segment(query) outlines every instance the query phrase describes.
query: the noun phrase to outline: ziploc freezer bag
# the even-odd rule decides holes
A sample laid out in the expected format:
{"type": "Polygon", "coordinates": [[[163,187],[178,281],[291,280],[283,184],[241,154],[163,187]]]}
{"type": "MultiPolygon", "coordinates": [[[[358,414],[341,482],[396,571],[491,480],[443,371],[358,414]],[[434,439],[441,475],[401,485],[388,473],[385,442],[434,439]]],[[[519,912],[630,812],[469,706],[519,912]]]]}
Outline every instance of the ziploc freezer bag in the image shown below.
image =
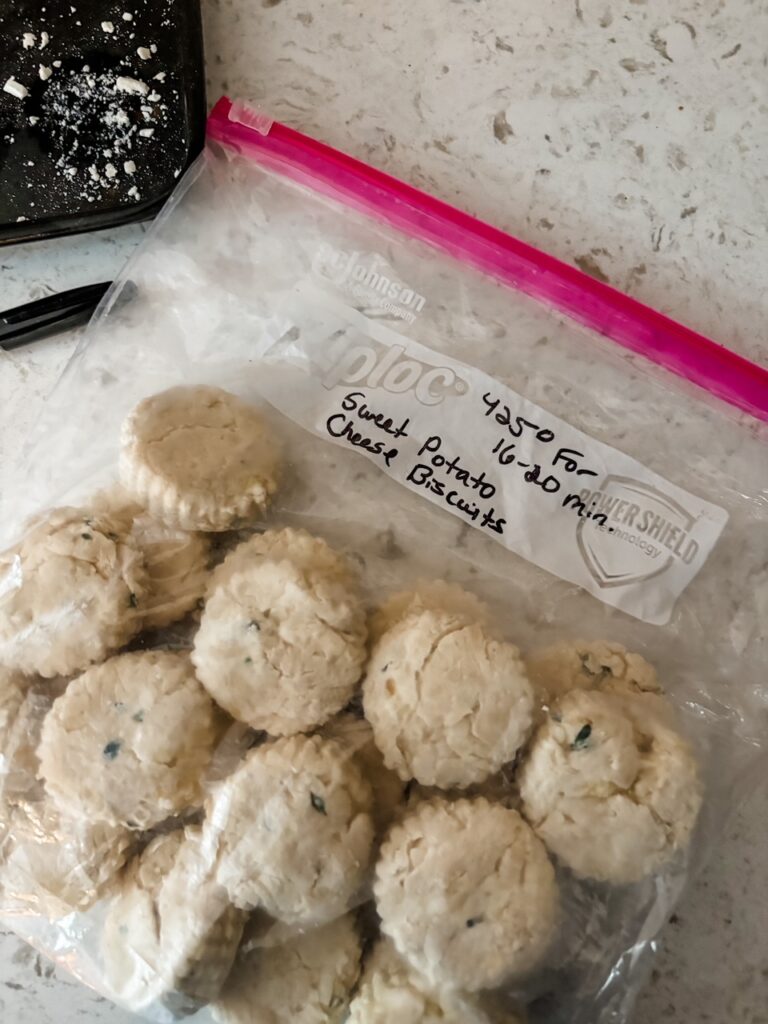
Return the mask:
{"type": "MultiPolygon", "coordinates": [[[[115,484],[123,422],[141,400],[179,385],[219,387],[258,407],[283,447],[284,472],[265,519],[238,524],[247,528],[302,527],[322,536],[358,565],[369,608],[423,578],[458,583],[487,602],[505,638],[519,647],[532,667],[553,644],[599,687],[608,677],[648,663],[701,767],[703,805],[692,840],[651,874],[621,884],[585,877],[554,850],[561,906],[556,939],[538,969],[508,980],[478,1014],[526,1007],[531,1021],[601,1024],[626,1020],[665,918],[765,757],[768,518],[766,439],[768,373],[605,285],[461,212],[277,123],[244,104],[222,100],[210,116],[208,145],[105,300],[44,409],[27,449],[4,468],[1,527],[6,544],[19,542],[29,516],[62,506],[84,507],[115,484]],[[619,669],[596,665],[598,647],[619,669]]],[[[106,992],[99,943],[108,895],[88,910],[47,921],[45,907],[9,887],[2,900],[5,917],[21,933],[106,992]]],[[[509,768],[509,803],[523,779],[531,780],[523,752],[509,768]]],[[[151,642],[183,648],[194,641],[170,630],[151,642]]],[[[12,560],[2,587],[7,595],[18,582],[19,563],[12,560]]],[[[586,722],[574,742],[579,751],[597,726],[586,722]]],[[[161,1019],[179,1008],[165,1004],[152,1008],[161,1019]]],[[[553,713],[543,694],[541,715],[553,713]]]]}

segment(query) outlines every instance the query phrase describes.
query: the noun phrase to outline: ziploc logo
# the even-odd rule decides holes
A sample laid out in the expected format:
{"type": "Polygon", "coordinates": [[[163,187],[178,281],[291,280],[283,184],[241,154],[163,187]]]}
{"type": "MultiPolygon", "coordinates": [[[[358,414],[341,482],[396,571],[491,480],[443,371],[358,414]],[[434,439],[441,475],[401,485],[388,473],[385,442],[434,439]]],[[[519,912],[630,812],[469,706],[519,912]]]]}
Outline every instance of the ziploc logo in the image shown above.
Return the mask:
{"type": "Polygon", "coordinates": [[[408,323],[413,323],[426,304],[426,298],[396,276],[379,254],[364,254],[358,251],[349,252],[327,244],[322,245],[314,261],[315,271],[357,302],[387,313],[408,323]]]}
{"type": "Polygon", "coordinates": [[[365,342],[344,346],[322,379],[324,387],[329,390],[340,384],[361,388],[382,389],[392,394],[404,394],[411,391],[419,403],[425,406],[436,406],[442,404],[448,397],[465,395],[468,391],[468,383],[450,367],[438,366],[413,358],[401,344],[385,345],[368,338],[365,342]]]}

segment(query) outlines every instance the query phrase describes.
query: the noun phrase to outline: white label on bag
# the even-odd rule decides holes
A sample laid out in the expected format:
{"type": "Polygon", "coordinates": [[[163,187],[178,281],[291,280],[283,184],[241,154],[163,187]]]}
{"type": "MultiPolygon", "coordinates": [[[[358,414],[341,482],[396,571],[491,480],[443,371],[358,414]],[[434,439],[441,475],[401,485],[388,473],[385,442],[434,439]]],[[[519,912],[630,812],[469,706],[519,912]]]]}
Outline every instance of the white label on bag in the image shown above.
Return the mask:
{"type": "Polygon", "coordinates": [[[629,456],[581,432],[475,368],[431,350],[366,317],[306,283],[292,295],[308,315],[300,327],[272,345],[262,354],[264,372],[272,379],[268,397],[285,414],[320,437],[362,453],[397,481],[541,568],[584,588],[602,601],[649,623],[664,624],[669,620],[676,600],[705,562],[728,519],[726,511],[670,483],[629,456]]]}

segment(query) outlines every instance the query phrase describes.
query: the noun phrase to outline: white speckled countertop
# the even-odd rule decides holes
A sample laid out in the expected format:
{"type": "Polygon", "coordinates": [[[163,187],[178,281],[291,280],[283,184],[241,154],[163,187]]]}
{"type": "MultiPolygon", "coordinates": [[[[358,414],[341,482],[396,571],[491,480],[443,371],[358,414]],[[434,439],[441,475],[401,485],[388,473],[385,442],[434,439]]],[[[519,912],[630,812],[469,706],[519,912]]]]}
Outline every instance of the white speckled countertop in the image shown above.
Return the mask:
{"type": "MultiPolygon", "coordinates": [[[[210,97],[226,92],[261,101],[276,117],[399,175],[595,274],[757,361],[767,362],[765,283],[768,271],[768,92],[765,63],[768,7],[760,0],[422,0],[205,0],[210,97]]],[[[765,1024],[768,1020],[768,960],[764,930],[768,921],[768,792],[763,788],[738,814],[668,929],[651,986],[639,1002],[637,1024],[765,1024]]],[[[132,1019],[65,976],[9,935],[0,933],[0,1020],[9,1024],[120,1024],[132,1019]]],[[[144,234],[142,226],[76,239],[0,251],[0,307],[112,275],[144,234]]],[[[75,342],[70,334],[0,358],[0,458],[22,438],[75,342]]]]}

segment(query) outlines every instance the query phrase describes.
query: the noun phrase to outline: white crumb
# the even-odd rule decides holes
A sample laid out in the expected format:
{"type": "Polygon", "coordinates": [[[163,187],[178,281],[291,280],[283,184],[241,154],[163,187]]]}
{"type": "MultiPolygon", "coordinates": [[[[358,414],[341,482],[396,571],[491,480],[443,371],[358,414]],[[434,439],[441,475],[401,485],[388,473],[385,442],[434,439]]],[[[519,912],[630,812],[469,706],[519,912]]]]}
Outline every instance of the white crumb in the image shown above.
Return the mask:
{"type": "Polygon", "coordinates": [[[3,91],[19,99],[25,99],[29,94],[27,88],[12,77],[10,77],[3,86],[3,91]]]}
{"type": "Polygon", "coordinates": [[[118,91],[136,94],[146,95],[149,91],[148,86],[142,81],[126,76],[118,76],[116,83],[116,87],[118,91]]]}

